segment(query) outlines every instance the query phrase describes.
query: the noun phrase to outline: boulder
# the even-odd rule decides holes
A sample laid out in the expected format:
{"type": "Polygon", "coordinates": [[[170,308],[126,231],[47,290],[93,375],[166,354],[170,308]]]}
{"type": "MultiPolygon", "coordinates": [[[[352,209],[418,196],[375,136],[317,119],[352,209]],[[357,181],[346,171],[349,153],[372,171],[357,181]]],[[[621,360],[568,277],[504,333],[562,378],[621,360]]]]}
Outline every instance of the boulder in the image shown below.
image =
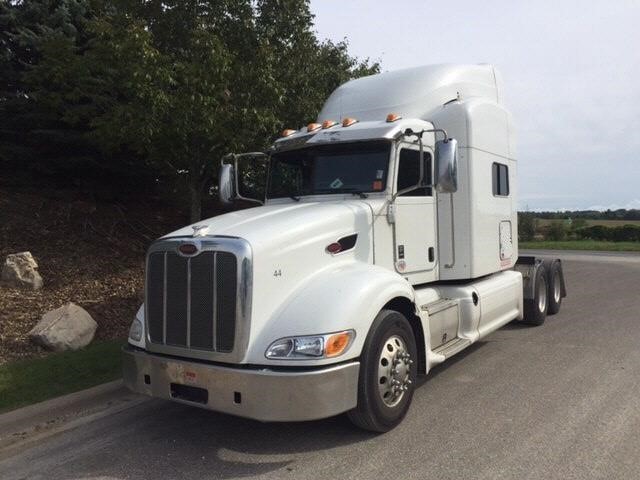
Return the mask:
{"type": "Polygon", "coordinates": [[[81,307],[73,303],[69,303],[59,308],[45,313],[42,318],[38,323],[29,333],[29,338],[35,343],[49,349],[55,351],[74,350],[84,347],[90,343],[94,337],[97,325],[88,312],[81,307]]]}
{"type": "Polygon", "coordinates": [[[30,252],[20,252],[22,253],[9,254],[6,258],[5,262],[2,267],[0,278],[4,284],[14,288],[29,288],[35,290],[41,289],[43,281],[37,270],[38,265],[30,252]]]}

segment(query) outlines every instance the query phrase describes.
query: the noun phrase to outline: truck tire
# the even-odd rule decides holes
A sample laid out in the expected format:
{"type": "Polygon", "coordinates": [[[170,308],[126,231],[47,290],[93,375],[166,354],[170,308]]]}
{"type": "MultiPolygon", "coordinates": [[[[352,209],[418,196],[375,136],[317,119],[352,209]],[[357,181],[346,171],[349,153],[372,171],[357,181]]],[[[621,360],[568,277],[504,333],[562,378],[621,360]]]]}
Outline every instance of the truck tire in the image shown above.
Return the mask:
{"type": "Polygon", "coordinates": [[[556,261],[551,265],[548,277],[548,308],[547,313],[550,315],[556,314],[560,311],[562,300],[562,274],[560,264],[556,261]]]}
{"type": "Polygon", "coordinates": [[[534,282],[534,299],[525,299],[524,304],[524,322],[529,324],[538,326],[543,324],[546,318],[548,309],[548,289],[546,277],[546,270],[544,266],[540,265],[536,272],[534,282]]]}
{"type": "Polygon", "coordinates": [[[412,328],[403,314],[391,310],[383,310],[376,316],[362,352],[358,384],[358,406],[348,413],[350,420],[357,426],[363,429],[376,432],[386,432],[392,429],[402,421],[408,410],[413,396],[417,374],[417,348],[412,328]]]}

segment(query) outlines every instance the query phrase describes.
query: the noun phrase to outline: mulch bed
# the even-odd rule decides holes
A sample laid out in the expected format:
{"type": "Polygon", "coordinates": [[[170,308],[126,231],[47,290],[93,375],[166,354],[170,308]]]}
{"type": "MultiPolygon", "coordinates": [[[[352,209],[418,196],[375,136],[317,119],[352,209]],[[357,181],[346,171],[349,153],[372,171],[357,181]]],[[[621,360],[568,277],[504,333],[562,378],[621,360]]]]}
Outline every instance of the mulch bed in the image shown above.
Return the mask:
{"type": "Polygon", "coordinates": [[[96,340],[126,338],[130,323],[143,300],[143,277],[144,255],[149,244],[158,237],[188,223],[184,214],[159,203],[130,201],[126,204],[99,203],[79,197],[77,193],[10,191],[0,187],[0,263],[11,253],[30,251],[38,263],[45,284],[39,292],[0,286],[0,364],[19,359],[45,355],[47,351],[29,342],[27,334],[44,313],[71,301],[85,308],[98,324],[96,340]]]}

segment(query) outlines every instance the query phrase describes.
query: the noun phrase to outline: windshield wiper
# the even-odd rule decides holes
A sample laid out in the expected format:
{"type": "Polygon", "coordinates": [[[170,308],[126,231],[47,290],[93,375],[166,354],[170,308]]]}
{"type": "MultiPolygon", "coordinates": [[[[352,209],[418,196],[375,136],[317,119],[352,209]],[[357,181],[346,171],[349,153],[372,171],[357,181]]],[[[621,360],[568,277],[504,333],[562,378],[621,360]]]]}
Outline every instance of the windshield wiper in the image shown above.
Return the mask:
{"type": "Polygon", "coordinates": [[[345,188],[343,189],[338,189],[339,191],[347,193],[351,193],[352,195],[357,196],[356,195],[363,199],[368,198],[368,196],[364,191],[354,188],[345,188]]]}
{"type": "Polygon", "coordinates": [[[368,198],[368,195],[363,191],[358,189],[352,188],[339,188],[337,189],[323,189],[317,190],[313,193],[320,194],[327,194],[350,193],[355,196],[357,195],[361,198],[368,198]]]}
{"type": "Polygon", "coordinates": [[[368,197],[368,195],[364,192],[360,190],[353,190],[349,192],[354,196],[356,195],[363,199],[369,198],[368,197]]]}

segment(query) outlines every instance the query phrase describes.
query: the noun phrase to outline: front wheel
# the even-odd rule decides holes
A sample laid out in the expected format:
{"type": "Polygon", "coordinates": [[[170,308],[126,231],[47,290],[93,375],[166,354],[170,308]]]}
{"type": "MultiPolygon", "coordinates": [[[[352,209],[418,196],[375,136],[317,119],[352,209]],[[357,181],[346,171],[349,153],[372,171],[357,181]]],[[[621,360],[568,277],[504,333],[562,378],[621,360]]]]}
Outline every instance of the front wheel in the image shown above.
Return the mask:
{"type": "Polygon", "coordinates": [[[415,338],[410,324],[402,314],[389,310],[383,310],[377,316],[370,331],[362,353],[358,387],[358,403],[356,408],[348,413],[350,420],[360,428],[377,432],[387,432],[400,423],[406,414],[412,401],[417,373],[417,351],[415,338]]]}

